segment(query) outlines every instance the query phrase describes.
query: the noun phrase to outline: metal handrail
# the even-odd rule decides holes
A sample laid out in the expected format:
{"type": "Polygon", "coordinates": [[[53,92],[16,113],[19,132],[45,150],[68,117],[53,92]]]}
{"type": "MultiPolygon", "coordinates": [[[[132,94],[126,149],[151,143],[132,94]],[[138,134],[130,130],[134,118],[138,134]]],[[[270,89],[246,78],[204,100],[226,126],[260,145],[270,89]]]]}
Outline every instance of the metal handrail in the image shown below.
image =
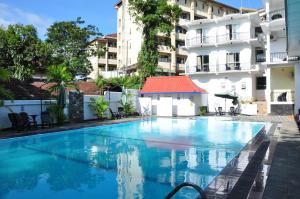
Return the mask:
{"type": "Polygon", "coordinates": [[[201,198],[202,199],[207,199],[206,195],[202,188],[195,184],[189,182],[185,182],[175,187],[165,198],[166,199],[170,199],[180,190],[185,187],[191,187],[193,188],[200,194],[201,198]]]}

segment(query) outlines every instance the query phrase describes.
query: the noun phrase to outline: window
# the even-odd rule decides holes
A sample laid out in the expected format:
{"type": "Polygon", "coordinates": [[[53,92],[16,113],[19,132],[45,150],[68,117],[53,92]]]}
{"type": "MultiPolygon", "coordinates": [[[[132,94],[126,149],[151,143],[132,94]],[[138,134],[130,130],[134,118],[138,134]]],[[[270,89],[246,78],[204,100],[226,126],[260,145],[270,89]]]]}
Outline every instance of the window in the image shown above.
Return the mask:
{"type": "Polygon", "coordinates": [[[261,27],[255,27],[255,37],[258,37],[261,33],[262,35],[263,31],[261,27]]]}
{"type": "Polygon", "coordinates": [[[239,35],[238,32],[239,26],[237,25],[229,24],[231,25],[226,25],[226,38],[227,40],[231,40],[238,39],[239,35]]]}
{"type": "Polygon", "coordinates": [[[176,48],[184,47],[185,46],[185,42],[183,41],[176,40],[176,48]]]}
{"type": "Polygon", "coordinates": [[[181,15],[182,20],[183,19],[190,20],[190,13],[186,12],[183,12],[181,15]]]}
{"type": "Polygon", "coordinates": [[[181,57],[177,57],[176,59],[176,63],[179,64],[184,64],[185,62],[185,58],[181,57]]]}
{"type": "Polygon", "coordinates": [[[196,20],[202,19],[206,19],[208,17],[197,15],[195,15],[194,18],[196,20]]]}
{"type": "Polygon", "coordinates": [[[240,70],[240,54],[238,53],[227,53],[226,58],[226,70],[240,70]]]}
{"type": "Polygon", "coordinates": [[[117,54],[115,53],[109,53],[108,55],[108,59],[117,59],[117,54]]]}
{"type": "Polygon", "coordinates": [[[185,0],[185,4],[187,4],[187,0],[185,0]]]}
{"type": "Polygon", "coordinates": [[[159,60],[159,62],[170,62],[170,57],[167,55],[160,55],[159,60]]]}
{"type": "Polygon", "coordinates": [[[256,62],[265,62],[266,60],[265,50],[262,48],[256,48],[256,52],[255,50],[256,54],[256,62]]]}
{"type": "Polygon", "coordinates": [[[241,83],[241,88],[242,90],[246,90],[246,83],[244,82],[241,83]]]}
{"type": "Polygon", "coordinates": [[[180,26],[176,26],[176,33],[179,33],[186,34],[187,30],[183,28],[180,26]]]}
{"type": "Polygon", "coordinates": [[[257,77],[256,80],[256,89],[259,90],[265,90],[266,88],[266,77],[257,77]]]}
{"type": "Polygon", "coordinates": [[[197,56],[197,63],[196,72],[202,72],[200,71],[209,72],[209,55],[199,55],[201,56],[197,56]]]}

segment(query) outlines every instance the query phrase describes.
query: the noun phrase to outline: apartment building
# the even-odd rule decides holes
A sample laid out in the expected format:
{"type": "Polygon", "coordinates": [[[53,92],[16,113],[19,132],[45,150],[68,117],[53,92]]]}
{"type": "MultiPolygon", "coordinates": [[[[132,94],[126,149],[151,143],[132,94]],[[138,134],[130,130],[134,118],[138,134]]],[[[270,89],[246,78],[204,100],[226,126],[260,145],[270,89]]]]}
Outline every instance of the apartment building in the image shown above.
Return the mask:
{"type": "MultiPolygon", "coordinates": [[[[187,57],[187,51],[181,48],[181,47],[185,46],[185,39],[186,29],[182,26],[188,22],[200,19],[214,19],[232,13],[237,13],[240,11],[233,7],[215,1],[207,0],[169,0],[169,3],[179,5],[183,12],[170,38],[166,38],[163,34],[158,34],[158,38],[160,43],[159,48],[160,55],[159,62],[158,73],[165,74],[176,74],[184,72],[184,67],[187,57]],[[170,44],[177,48],[170,48],[168,44],[170,44]]],[[[118,59],[117,64],[119,69],[126,71],[126,73],[136,72],[137,66],[138,55],[140,51],[142,42],[142,36],[141,27],[135,23],[133,18],[130,16],[128,8],[129,8],[128,0],[121,0],[116,4],[118,25],[117,30],[118,43],[117,45],[118,59]]]]}
{"type": "Polygon", "coordinates": [[[113,77],[119,75],[117,71],[117,34],[112,34],[99,38],[96,39],[91,42],[91,46],[97,46],[94,44],[101,44],[105,47],[106,51],[102,56],[98,58],[97,56],[90,57],[90,61],[93,67],[93,69],[90,75],[89,76],[90,78],[95,79],[100,75],[104,76],[105,77],[113,77]]]}
{"type": "Polygon", "coordinates": [[[260,17],[257,11],[253,13],[239,14],[231,14],[219,18],[198,20],[189,23],[184,27],[187,29],[186,44],[185,48],[188,52],[188,57],[186,63],[185,73],[200,87],[209,91],[208,98],[209,103],[208,107],[210,111],[215,111],[216,107],[227,107],[227,112],[232,104],[230,100],[224,105],[224,100],[215,96],[215,94],[224,93],[230,93],[238,96],[240,100],[247,101],[265,101],[265,81],[264,68],[261,62],[264,62],[265,53],[264,52],[264,40],[260,26],[260,17]]]}
{"type": "MultiPolygon", "coordinates": [[[[294,38],[292,42],[293,49],[288,52],[288,43],[287,26],[286,21],[289,20],[286,14],[287,7],[285,1],[279,0],[263,0],[266,12],[262,17],[262,21],[261,26],[263,31],[266,36],[266,63],[265,61],[266,69],[266,95],[268,106],[268,112],[280,114],[284,113],[289,114],[298,113],[298,109],[300,108],[299,99],[295,98],[295,91],[299,97],[300,84],[299,80],[300,76],[299,65],[299,49],[300,51],[299,42],[294,38]],[[298,101],[295,105],[295,99],[298,101]],[[296,53],[297,49],[298,47],[298,54],[296,53]]],[[[299,17],[296,21],[294,17],[294,22],[298,23],[299,17]]],[[[294,26],[292,22],[290,26],[294,26]]],[[[298,41],[300,38],[298,35],[298,41]]]]}

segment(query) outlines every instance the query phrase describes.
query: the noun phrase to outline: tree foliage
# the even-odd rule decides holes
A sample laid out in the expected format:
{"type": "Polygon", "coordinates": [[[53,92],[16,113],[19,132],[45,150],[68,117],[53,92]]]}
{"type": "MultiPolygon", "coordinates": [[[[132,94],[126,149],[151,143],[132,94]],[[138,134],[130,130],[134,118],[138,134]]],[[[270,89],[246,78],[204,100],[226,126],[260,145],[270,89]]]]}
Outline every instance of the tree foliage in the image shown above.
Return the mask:
{"type": "MultiPolygon", "coordinates": [[[[12,97],[12,93],[6,89],[5,88],[1,83],[0,86],[0,107],[3,106],[3,100],[7,99],[11,99],[12,97]]],[[[6,81],[8,81],[10,77],[9,72],[6,70],[2,68],[0,68],[0,83],[6,81]]]]}
{"type": "Polygon", "coordinates": [[[174,28],[174,23],[178,21],[179,17],[181,14],[181,10],[178,5],[173,5],[168,3],[167,0],[129,0],[129,4],[130,14],[134,17],[136,22],[142,26],[143,42],[141,50],[139,54],[138,63],[139,68],[144,78],[146,77],[155,75],[156,70],[158,63],[158,56],[159,58],[158,48],[157,33],[163,33],[169,37],[171,32],[174,28]]]}
{"type": "Polygon", "coordinates": [[[53,64],[56,65],[62,64],[66,66],[68,70],[73,76],[78,75],[86,75],[92,70],[92,66],[88,58],[96,53],[93,49],[88,49],[89,43],[92,37],[100,35],[96,27],[91,25],[84,26],[85,21],[78,17],[76,21],[67,21],[57,22],[50,26],[48,30],[46,42],[50,45],[52,52],[53,64]]]}
{"type": "Polygon", "coordinates": [[[140,89],[142,85],[141,84],[141,77],[137,75],[133,75],[135,76],[124,76],[120,77],[108,78],[107,79],[100,76],[96,79],[96,83],[99,88],[103,91],[103,90],[118,87],[116,86],[123,87],[129,89],[140,89]]]}
{"type": "Polygon", "coordinates": [[[68,86],[72,86],[72,75],[67,71],[67,67],[63,65],[53,65],[48,68],[48,72],[47,77],[48,77],[47,81],[50,83],[54,82],[55,84],[49,88],[51,92],[55,92],[58,94],[57,101],[58,106],[59,106],[63,109],[65,106],[65,95],[66,89],[68,86]]]}
{"type": "Polygon", "coordinates": [[[14,25],[10,25],[5,29],[0,27],[0,66],[10,71],[12,75],[12,77],[20,80],[24,80],[31,77],[34,72],[44,69],[43,68],[49,60],[49,52],[47,46],[39,39],[37,35],[37,31],[35,27],[31,25],[23,25],[18,24],[14,25]]]}

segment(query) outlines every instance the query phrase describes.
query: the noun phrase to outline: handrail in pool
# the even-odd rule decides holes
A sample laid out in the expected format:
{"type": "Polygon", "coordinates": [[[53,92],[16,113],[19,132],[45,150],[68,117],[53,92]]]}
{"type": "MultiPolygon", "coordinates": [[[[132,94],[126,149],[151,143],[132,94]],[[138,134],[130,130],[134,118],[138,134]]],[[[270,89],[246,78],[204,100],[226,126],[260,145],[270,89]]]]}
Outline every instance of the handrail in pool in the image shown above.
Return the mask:
{"type": "Polygon", "coordinates": [[[203,190],[202,188],[195,184],[187,182],[183,182],[185,183],[182,183],[174,188],[165,198],[166,199],[170,199],[181,189],[185,187],[191,187],[193,188],[200,194],[201,198],[202,199],[207,199],[206,195],[203,190]]]}

